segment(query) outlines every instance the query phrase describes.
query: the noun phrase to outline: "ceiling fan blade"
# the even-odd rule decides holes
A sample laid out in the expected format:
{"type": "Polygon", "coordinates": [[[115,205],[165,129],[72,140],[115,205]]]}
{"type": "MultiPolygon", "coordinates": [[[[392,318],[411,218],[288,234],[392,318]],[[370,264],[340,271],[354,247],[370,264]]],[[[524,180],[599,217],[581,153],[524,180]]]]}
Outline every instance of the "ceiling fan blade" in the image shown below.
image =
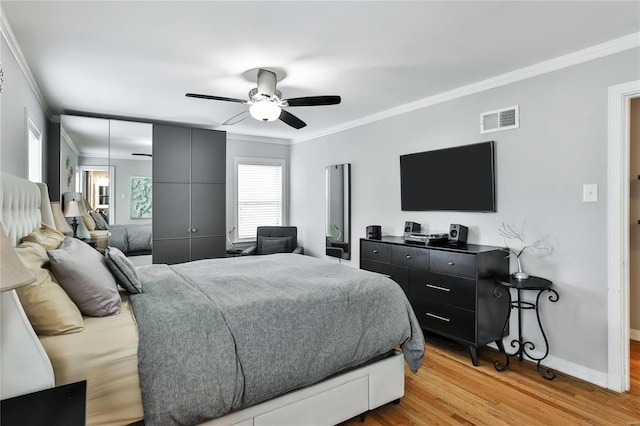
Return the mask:
{"type": "Polygon", "coordinates": [[[232,117],[225,121],[222,125],[232,125],[237,123],[245,119],[249,116],[249,112],[250,111],[246,110],[232,117]]]}
{"type": "Polygon", "coordinates": [[[330,105],[341,104],[341,96],[311,96],[309,97],[302,97],[287,99],[288,106],[307,106],[330,105]]]}
{"type": "Polygon", "coordinates": [[[306,123],[304,122],[294,115],[288,112],[283,109],[280,114],[279,119],[288,125],[296,129],[300,129],[306,126],[306,123]]]}
{"type": "Polygon", "coordinates": [[[217,96],[207,95],[191,93],[186,93],[186,95],[184,96],[203,99],[214,100],[233,102],[246,104],[248,102],[245,100],[233,98],[221,97],[217,96]]]}

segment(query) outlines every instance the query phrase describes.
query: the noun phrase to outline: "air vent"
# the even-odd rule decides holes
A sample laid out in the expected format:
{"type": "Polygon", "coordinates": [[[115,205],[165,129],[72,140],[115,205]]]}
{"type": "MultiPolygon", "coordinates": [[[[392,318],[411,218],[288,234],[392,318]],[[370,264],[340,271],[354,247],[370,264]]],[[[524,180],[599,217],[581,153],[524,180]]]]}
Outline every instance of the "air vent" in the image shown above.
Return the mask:
{"type": "Polygon", "coordinates": [[[519,128],[519,108],[517,104],[516,106],[509,107],[507,108],[486,112],[481,114],[481,128],[480,130],[481,134],[512,129],[519,128]]]}

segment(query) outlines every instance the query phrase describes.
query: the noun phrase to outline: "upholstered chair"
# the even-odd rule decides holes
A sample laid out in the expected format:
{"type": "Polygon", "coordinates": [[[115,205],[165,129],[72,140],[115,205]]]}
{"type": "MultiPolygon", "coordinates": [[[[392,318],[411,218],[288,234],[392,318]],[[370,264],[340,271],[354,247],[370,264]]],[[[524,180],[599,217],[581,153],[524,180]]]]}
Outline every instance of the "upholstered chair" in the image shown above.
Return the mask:
{"type": "Polygon", "coordinates": [[[242,251],[240,255],[255,255],[281,253],[292,253],[303,254],[303,248],[297,245],[297,227],[293,226],[261,226],[257,228],[256,245],[251,246],[242,251]]]}

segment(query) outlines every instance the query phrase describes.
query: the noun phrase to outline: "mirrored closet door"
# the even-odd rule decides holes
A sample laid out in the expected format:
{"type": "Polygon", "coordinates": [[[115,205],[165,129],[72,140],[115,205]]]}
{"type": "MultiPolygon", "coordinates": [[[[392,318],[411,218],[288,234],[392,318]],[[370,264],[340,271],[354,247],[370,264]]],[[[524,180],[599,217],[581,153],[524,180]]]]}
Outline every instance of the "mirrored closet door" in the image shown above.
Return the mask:
{"type": "Polygon", "coordinates": [[[61,206],[63,213],[69,201],[79,201],[82,217],[78,217],[78,237],[88,239],[102,252],[107,245],[117,247],[128,256],[148,256],[150,264],[152,212],[152,124],[145,123],[77,116],[63,115],[61,119],[60,168],[61,206]]]}

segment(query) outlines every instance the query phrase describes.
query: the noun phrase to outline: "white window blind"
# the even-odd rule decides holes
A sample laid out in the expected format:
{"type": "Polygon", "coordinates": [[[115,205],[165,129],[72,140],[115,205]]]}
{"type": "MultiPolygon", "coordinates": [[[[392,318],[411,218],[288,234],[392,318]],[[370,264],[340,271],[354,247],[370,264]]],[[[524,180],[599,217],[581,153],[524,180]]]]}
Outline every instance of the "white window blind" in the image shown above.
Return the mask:
{"type": "Polygon", "coordinates": [[[40,131],[33,123],[30,119],[27,120],[28,142],[28,179],[33,182],[42,182],[42,136],[40,131]]]}
{"type": "Polygon", "coordinates": [[[249,239],[255,239],[257,226],[279,226],[283,224],[283,165],[250,164],[237,163],[237,236],[238,240],[249,239]]]}

